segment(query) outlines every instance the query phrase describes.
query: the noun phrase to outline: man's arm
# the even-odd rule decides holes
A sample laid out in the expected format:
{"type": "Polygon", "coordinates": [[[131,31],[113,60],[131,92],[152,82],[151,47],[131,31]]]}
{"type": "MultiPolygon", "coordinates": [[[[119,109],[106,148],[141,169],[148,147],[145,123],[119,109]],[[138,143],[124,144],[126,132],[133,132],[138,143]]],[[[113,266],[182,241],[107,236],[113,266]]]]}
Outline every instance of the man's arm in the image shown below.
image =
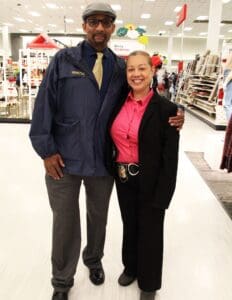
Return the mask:
{"type": "Polygon", "coordinates": [[[57,77],[55,59],[53,59],[47,69],[43,80],[40,86],[36,99],[32,118],[29,136],[31,140],[33,147],[43,160],[46,173],[54,179],[57,180],[63,177],[62,167],[64,167],[64,163],[62,158],[58,152],[54,138],[53,139],[52,129],[55,112],[57,92],[57,77]]]}
{"type": "Polygon", "coordinates": [[[184,107],[182,105],[178,105],[177,115],[173,117],[170,117],[169,120],[169,124],[172,126],[176,127],[176,128],[178,131],[182,129],[184,123],[185,117],[184,107]]]}
{"type": "Polygon", "coordinates": [[[42,159],[49,157],[54,154],[58,152],[52,133],[52,126],[55,112],[56,92],[56,87],[57,77],[54,64],[54,58],[48,67],[45,75],[39,89],[35,102],[31,123],[29,135],[31,140],[32,145],[34,149],[42,159]]]}

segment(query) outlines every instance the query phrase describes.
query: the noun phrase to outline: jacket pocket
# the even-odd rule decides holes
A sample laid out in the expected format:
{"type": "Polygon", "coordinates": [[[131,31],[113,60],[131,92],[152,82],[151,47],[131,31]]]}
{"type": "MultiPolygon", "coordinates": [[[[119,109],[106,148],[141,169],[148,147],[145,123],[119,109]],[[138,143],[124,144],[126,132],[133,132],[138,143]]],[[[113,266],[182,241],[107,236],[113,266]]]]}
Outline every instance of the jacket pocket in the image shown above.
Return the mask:
{"type": "Polygon", "coordinates": [[[75,67],[71,68],[71,67],[66,69],[60,70],[59,77],[60,80],[72,78],[82,78],[87,77],[87,76],[86,72],[80,69],[74,68],[75,67]]]}
{"type": "Polygon", "coordinates": [[[62,157],[67,159],[74,160],[80,160],[81,158],[81,136],[80,121],[78,120],[79,121],[69,122],[56,122],[55,124],[54,133],[55,139],[58,149],[58,150],[62,157]]]}

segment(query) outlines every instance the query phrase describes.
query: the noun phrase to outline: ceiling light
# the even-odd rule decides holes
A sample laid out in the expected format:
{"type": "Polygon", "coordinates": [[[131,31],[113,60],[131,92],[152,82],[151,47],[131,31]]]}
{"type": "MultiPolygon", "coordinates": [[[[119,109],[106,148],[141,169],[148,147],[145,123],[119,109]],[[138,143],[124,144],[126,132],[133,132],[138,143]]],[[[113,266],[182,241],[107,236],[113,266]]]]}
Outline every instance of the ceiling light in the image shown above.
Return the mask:
{"type": "Polygon", "coordinates": [[[31,11],[28,13],[32,16],[37,17],[41,16],[38,12],[34,11],[31,11]]]}
{"type": "Polygon", "coordinates": [[[162,30],[158,32],[160,33],[158,34],[165,34],[167,32],[163,30],[162,30]]]}
{"type": "Polygon", "coordinates": [[[203,36],[208,34],[208,32],[200,32],[199,35],[203,36]]]}
{"type": "Polygon", "coordinates": [[[222,35],[219,35],[219,38],[224,38],[224,35],[220,34],[222,35]]]}
{"type": "Polygon", "coordinates": [[[228,31],[228,32],[232,32],[232,29],[231,29],[229,30],[228,31]]]}
{"type": "Polygon", "coordinates": [[[70,18],[65,18],[65,22],[68,23],[74,23],[74,20],[70,18]]]}
{"type": "Polygon", "coordinates": [[[55,24],[49,24],[47,25],[54,28],[58,26],[55,24]]]}
{"type": "Polygon", "coordinates": [[[43,30],[43,28],[41,27],[35,27],[34,30],[37,31],[42,32],[43,30]]]}
{"type": "Polygon", "coordinates": [[[174,10],[174,12],[178,13],[179,12],[181,11],[182,7],[181,6],[177,6],[174,10]]]}
{"type": "Polygon", "coordinates": [[[137,27],[145,30],[147,27],[146,25],[140,25],[142,26],[139,26],[137,27]]]}
{"type": "Polygon", "coordinates": [[[199,16],[195,19],[200,20],[208,20],[208,16],[199,16]]]}
{"type": "Polygon", "coordinates": [[[174,22],[172,21],[166,21],[164,24],[168,26],[170,26],[174,24],[174,22]]]}
{"type": "Polygon", "coordinates": [[[123,24],[123,20],[116,19],[115,22],[115,24],[123,24]]]}
{"type": "Polygon", "coordinates": [[[141,18],[144,19],[149,19],[151,16],[151,14],[145,13],[141,15],[141,18]]]}
{"type": "Polygon", "coordinates": [[[55,3],[46,3],[47,8],[52,9],[59,9],[59,6],[55,3]]]}
{"type": "Polygon", "coordinates": [[[186,27],[185,26],[184,31],[191,31],[192,29],[192,27],[186,27]]]}
{"type": "Polygon", "coordinates": [[[15,20],[19,22],[25,22],[25,19],[18,17],[14,17],[15,20]]]}
{"type": "Polygon", "coordinates": [[[11,23],[3,23],[3,25],[11,27],[9,26],[15,26],[11,23]]]}
{"type": "Polygon", "coordinates": [[[120,11],[121,9],[121,5],[117,4],[111,4],[112,9],[116,11],[120,11]]]}
{"type": "Polygon", "coordinates": [[[20,32],[23,32],[26,33],[30,31],[23,29],[19,29],[20,32]]]}
{"type": "Polygon", "coordinates": [[[145,2],[155,2],[157,0],[145,0],[145,2]]]}
{"type": "Polygon", "coordinates": [[[232,0],[223,0],[221,1],[225,4],[230,2],[232,0]]]}

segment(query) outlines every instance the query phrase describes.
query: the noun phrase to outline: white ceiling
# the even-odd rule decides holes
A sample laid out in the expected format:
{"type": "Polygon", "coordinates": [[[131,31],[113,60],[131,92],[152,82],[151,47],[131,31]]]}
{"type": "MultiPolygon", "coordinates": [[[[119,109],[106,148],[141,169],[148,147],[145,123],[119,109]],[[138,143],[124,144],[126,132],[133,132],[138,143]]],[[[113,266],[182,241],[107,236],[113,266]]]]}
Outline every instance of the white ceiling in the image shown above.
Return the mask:
{"type": "MultiPolygon", "coordinates": [[[[42,32],[53,33],[78,34],[81,27],[82,21],[81,17],[82,11],[82,7],[91,2],[86,0],[1,0],[0,13],[0,27],[6,23],[10,23],[14,25],[9,26],[9,32],[14,33],[23,32],[38,33],[42,32]],[[48,9],[45,3],[56,3],[59,8],[55,9],[48,9]],[[29,14],[30,11],[35,11],[41,14],[39,17],[34,17],[29,14]],[[74,23],[65,23],[63,19],[68,18],[73,19],[74,23]],[[15,21],[15,17],[25,18],[25,22],[15,21]]],[[[208,24],[192,23],[200,15],[209,16],[209,10],[210,0],[188,0],[184,1],[178,0],[156,0],[152,2],[141,0],[109,0],[108,3],[121,5],[121,10],[117,12],[118,20],[123,20],[123,24],[117,25],[117,28],[122,27],[127,24],[131,23],[137,26],[146,25],[146,35],[158,35],[160,31],[165,30],[167,35],[171,31],[173,35],[181,34],[181,26],[177,28],[175,25],[176,19],[176,14],[174,10],[176,6],[181,6],[186,2],[188,6],[188,14],[185,26],[194,28],[190,31],[183,34],[186,36],[199,36],[199,33],[207,31],[208,24]],[[142,13],[150,13],[152,18],[145,20],[140,18],[142,13]],[[174,21],[174,25],[170,26],[163,25],[167,20],[174,21]]],[[[227,32],[232,29],[232,0],[228,4],[223,4],[222,15],[222,20],[231,21],[230,24],[222,26],[220,34],[224,35],[224,37],[232,39],[232,32],[227,32]]]]}

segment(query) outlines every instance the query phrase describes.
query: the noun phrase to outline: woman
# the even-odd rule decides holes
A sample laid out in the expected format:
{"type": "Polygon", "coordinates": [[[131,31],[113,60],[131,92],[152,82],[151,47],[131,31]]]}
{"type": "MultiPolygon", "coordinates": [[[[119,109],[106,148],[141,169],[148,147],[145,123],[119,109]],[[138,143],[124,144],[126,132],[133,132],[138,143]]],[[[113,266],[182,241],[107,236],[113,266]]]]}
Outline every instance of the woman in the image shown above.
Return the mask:
{"type": "Polygon", "coordinates": [[[225,139],[223,149],[222,158],[220,166],[220,169],[226,169],[228,173],[232,172],[232,114],[231,116],[228,125],[226,129],[225,139]]]}
{"type": "Polygon", "coordinates": [[[129,55],[127,62],[127,79],[131,90],[126,99],[122,99],[122,103],[113,116],[110,132],[115,148],[115,154],[114,163],[117,191],[123,224],[122,260],[124,265],[124,270],[118,280],[120,285],[125,286],[131,284],[136,278],[141,291],[140,300],[154,300],[156,290],[160,289],[161,283],[163,252],[163,227],[165,211],[168,207],[175,189],[178,157],[178,146],[179,134],[175,127],[169,125],[168,120],[170,116],[175,116],[177,112],[177,106],[163,97],[159,96],[157,92],[151,89],[154,70],[149,54],[142,51],[135,51],[129,55]]]}
{"type": "Polygon", "coordinates": [[[226,115],[226,117],[228,121],[229,122],[232,112],[232,52],[227,59],[226,63],[224,67],[223,76],[224,82],[223,87],[224,85],[224,107],[226,115]]]}

